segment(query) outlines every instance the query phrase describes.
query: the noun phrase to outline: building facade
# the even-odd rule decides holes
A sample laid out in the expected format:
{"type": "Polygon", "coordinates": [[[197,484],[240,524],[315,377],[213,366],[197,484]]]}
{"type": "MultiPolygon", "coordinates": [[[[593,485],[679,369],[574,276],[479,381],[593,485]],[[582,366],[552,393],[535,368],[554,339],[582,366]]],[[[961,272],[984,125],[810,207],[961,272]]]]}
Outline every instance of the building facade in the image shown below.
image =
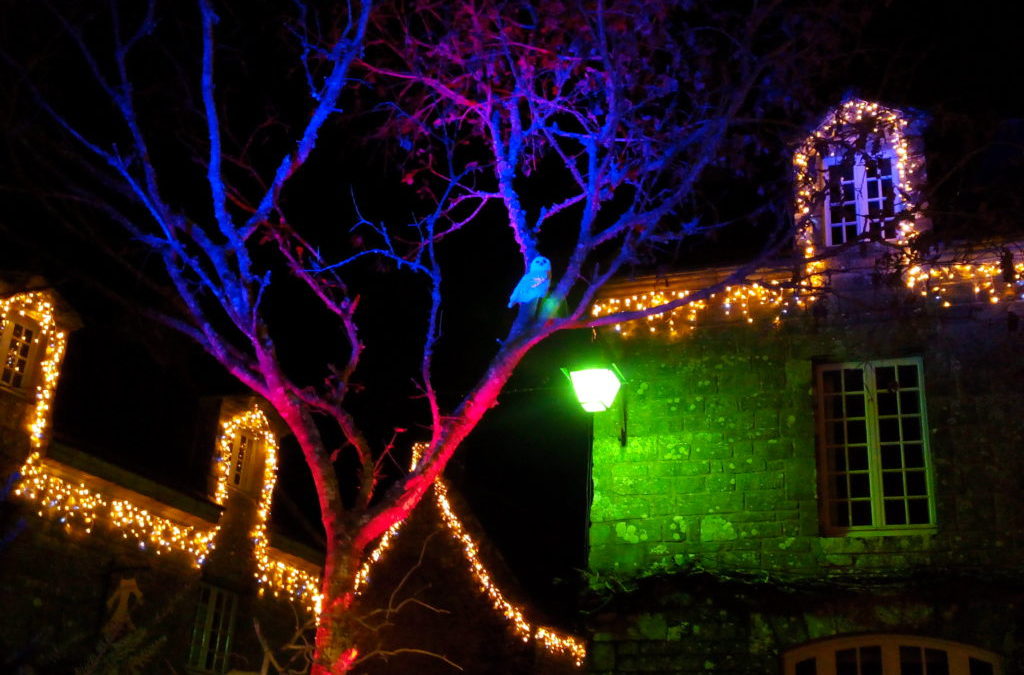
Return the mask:
{"type": "MultiPolygon", "coordinates": [[[[268,528],[284,428],[264,401],[251,395],[212,399],[199,420],[201,453],[210,458],[205,490],[194,492],[131,471],[52,437],[52,414],[63,357],[79,319],[41,279],[21,280],[0,288],[0,475],[9,477],[0,502],[0,673],[156,673],[223,674],[307,672],[319,599],[322,553],[268,528]]],[[[582,640],[536,621],[500,557],[471,518],[458,514],[457,497],[441,480],[407,524],[396,525],[369,552],[357,575],[360,656],[356,673],[410,672],[555,673],[578,672],[587,652],[582,640]]],[[[140,453],[153,451],[140,440],[140,453]]]]}
{"type": "Polygon", "coordinates": [[[1011,242],[923,248],[918,237],[930,227],[919,200],[925,171],[918,119],[876,104],[850,99],[828,115],[795,155],[797,259],[776,261],[745,282],[730,281],[731,267],[621,283],[594,306],[595,315],[625,307],[651,306],[712,285],[717,293],[705,300],[633,325],[619,325],[605,341],[628,382],[613,410],[595,416],[590,537],[591,591],[600,603],[592,615],[591,673],[705,673],[809,675],[982,674],[1023,672],[1020,570],[1024,561],[1024,513],[1019,478],[1024,467],[1024,399],[1020,394],[1024,337],[1019,328],[1024,270],[1017,246],[1011,242]]]}
{"type": "Polygon", "coordinates": [[[4,493],[3,548],[0,552],[0,607],[0,660],[6,672],[43,673],[94,672],[200,673],[259,672],[268,653],[275,655],[314,616],[319,588],[319,553],[280,535],[271,536],[266,525],[276,476],[278,427],[256,397],[237,397],[218,400],[216,430],[207,441],[211,455],[207,495],[192,495],[128,471],[51,438],[52,409],[63,356],[78,319],[40,279],[19,285],[0,288],[0,444],[4,476],[10,476],[4,493]]]}

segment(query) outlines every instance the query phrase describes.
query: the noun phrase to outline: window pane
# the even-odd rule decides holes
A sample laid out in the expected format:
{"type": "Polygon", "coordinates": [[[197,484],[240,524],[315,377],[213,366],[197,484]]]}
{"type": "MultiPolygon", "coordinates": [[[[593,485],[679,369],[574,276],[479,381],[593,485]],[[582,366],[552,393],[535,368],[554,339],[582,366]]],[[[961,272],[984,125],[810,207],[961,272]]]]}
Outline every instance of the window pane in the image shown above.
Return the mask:
{"type": "Polygon", "coordinates": [[[918,385],[918,376],[917,378],[918,369],[916,365],[901,365],[898,369],[898,380],[901,388],[916,388],[918,385]]]}
{"type": "Polygon", "coordinates": [[[841,383],[841,373],[837,370],[826,370],[822,372],[822,382],[824,389],[824,393],[829,394],[839,392],[842,390],[841,383]]]}
{"type": "Polygon", "coordinates": [[[920,418],[913,416],[905,417],[901,420],[902,434],[903,441],[917,441],[921,439],[921,429],[920,418]]]}
{"type": "Polygon", "coordinates": [[[850,525],[855,526],[868,526],[872,525],[871,507],[869,501],[857,501],[851,503],[851,520],[850,525]]]}
{"type": "Polygon", "coordinates": [[[852,420],[847,423],[847,442],[851,444],[858,444],[866,442],[866,425],[864,420],[852,420]]]}
{"type": "Polygon", "coordinates": [[[896,442],[900,441],[900,430],[899,420],[895,418],[879,419],[879,439],[881,443],[896,442]]]}
{"type": "Polygon", "coordinates": [[[837,471],[845,471],[847,467],[846,458],[846,451],[844,447],[839,447],[834,450],[833,455],[834,464],[833,468],[837,471]]]}
{"type": "Polygon", "coordinates": [[[849,471],[866,471],[868,468],[868,457],[867,448],[862,446],[857,446],[848,448],[849,471]]]}
{"type": "Polygon", "coordinates": [[[887,500],[884,505],[885,521],[885,525],[904,525],[907,521],[905,503],[903,500],[887,500]]]}
{"type": "Polygon", "coordinates": [[[899,496],[903,496],[904,490],[903,473],[898,471],[892,471],[883,473],[883,493],[885,497],[899,496]]]}
{"type": "Polygon", "coordinates": [[[969,660],[969,675],[994,675],[994,669],[992,664],[986,661],[971,657],[969,660]]]}
{"type": "Polygon", "coordinates": [[[881,446],[881,460],[883,469],[901,469],[903,466],[901,455],[901,449],[899,444],[889,444],[881,446]]]}
{"type": "Polygon", "coordinates": [[[890,390],[895,391],[897,388],[896,369],[892,366],[885,366],[876,368],[876,389],[880,392],[890,390]]]}
{"type": "Polygon", "coordinates": [[[925,649],[925,659],[927,675],[949,675],[949,668],[946,650],[932,649],[925,649]]]}
{"type": "Polygon", "coordinates": [[[910,499],[907,503],[909,514],[909,524],[929,524],[930,518],[927,499],[910,499]]]}
{"type": "Polygon", "coordinates": [[[836,675],[858,675],[857,658],[856,649],[846,649],[842,650],[837,650],[835,654],[836,670],[836,675]]]}
{"type": "Polygon", "coordinates": [[[869,479],[867,474],[863,473],[849,474],[850,496],[855,498],[859,497],[864,498],[870,496],[869,479]]]}
{"type": "Polygon", "coordinates": [[[901,668],[900,675],[924,675],[924,667],[921,652],[921,648],[916,646],[900,646],[899,651],[901,668]]]}
{"type": "Polygon", "coordinates": [[[922,444],[917,443],[908,443],[903,446],[903,450],[905,466],[909,468],[924,468],[924,456],[922,444]]]}
{"type": "Polygon", "coordinates": [[[899,410],[897,406],[897,394],[894,392],[883,391],[885,392],[879,392],[877,396],[878,408],[878,414],[883,415],[894,415],[898,414],[899,410]]]}
{"type": "Polygon", "coordinates": [[[825,405],[825,412],[827,417],[833,419],[841,418],[844,416],[843,399],[841,396],[836,395],[832,395],[827,397],[825,405]]]}
{"type": "Polygon", "coordinates": [[[864,391],[863,380],[863,373],[861,369],[844,369],[843,372],[844,386],[846,392],[860,391],[864,391]]]}
{"type": "Polygon", "coordinates": [[[882,675],[882,666],[881,647],[877,646],[860,647],[860,671],[861,675],[882,675]]]}
{"type": "Polygon", "coordinates": [[[806,659],[799,662],[795,665],[794,675],[817,675],[816,658],[812,657],[813,658],[806,659]]]}
{"type": "Polygon", "coordinates": [[[865,406],[863,394],[857,393],[849,395],[845,396],[846,410],[846,417],[864,417],[865,413],[865,406]]]}
{"type": "Polygon", "coordinates": [[[922,471],[908,471],[906,475],[907,495],[922,496],[927,495],[927,489],[925,473],[922,471]]]}
{"type": "Polygon", "coordinates": [[[919,399],[919,395],[917,391],[901,391],[899,394],[900,410],[903,414],[916,414],[920,412],[919,399]]]}

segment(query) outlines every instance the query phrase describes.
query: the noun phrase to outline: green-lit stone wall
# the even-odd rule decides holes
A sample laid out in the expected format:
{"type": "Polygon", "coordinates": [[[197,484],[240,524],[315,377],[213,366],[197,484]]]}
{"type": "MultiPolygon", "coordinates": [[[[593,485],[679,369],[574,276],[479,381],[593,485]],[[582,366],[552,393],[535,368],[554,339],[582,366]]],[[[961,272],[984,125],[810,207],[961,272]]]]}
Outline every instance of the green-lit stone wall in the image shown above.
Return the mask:
{"type": "Polygon", "coordinates": [[[759,324],[703,326],[682,340],[634,339],[620,341],[617,361],[629,383],[612,411],[595,415],[590,548],[591,588],[602,610],[591,617],[593,649],[590,672],[777,673],[780,653],[807,640],[854,632],[906,632],[965,641],[1004,654],[1011,674],[1022,643],[1017,617],[1021,593],[1016,583],[1024,558],[1024,339],[1004,310],[966,310],[959,314],[927,315],[914,308],[898,305],[873,313],[797,319],[779,328],[759,324]],[[812,380],[814,362],[862,361],[906,356],[923,356],[930,443],[935,477],[937,525],[933,534],[827,537],[820,532],[812,380]],[[983,591],[992,621],[983,621],[965,609],[983,591]],[[627,444],[620,445],[624,406],[627,444]]]}
{"type": "Polygon", "coordinates": [[[941,322],[932,317],[907,317],[854,324],[838,320],[816,325],[810,321],[778,329],[767,326],[708,326],[679,341],[623,341],[621,365],[629,384],[611,411],[595,415],[592,476],[594,485],[590,534],[590,566],[597,573],[632,578],[690,568],[761,571],[800,576],[929,565],[1007,564],[1006,552],[1018,552],[1024,540],[1020,511],[1024,446],[1024,398],[1021,394],[1024,337],[996,318],[941,322]],[[938,526],[936,534],[883,537],[821,537],[819,527],[812,372],[814,362],[855,361],[923,355],[931,443],[936,479],[938,526]],[[627,445],[620,445],[624,404],[627,445]]]}

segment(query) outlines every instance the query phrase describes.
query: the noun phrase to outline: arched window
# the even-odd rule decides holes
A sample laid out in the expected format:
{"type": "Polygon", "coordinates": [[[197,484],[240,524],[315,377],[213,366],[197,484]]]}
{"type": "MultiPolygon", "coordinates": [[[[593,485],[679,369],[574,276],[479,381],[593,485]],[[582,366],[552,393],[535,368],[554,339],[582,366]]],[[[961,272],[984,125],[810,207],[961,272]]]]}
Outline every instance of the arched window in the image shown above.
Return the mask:
{"type": "Polygon", "coordinates": [[[904,243],[926,225],[918,213],[920,185],[924,175],[923,159],[918,145],[920,116],[915,117],[915,124],[901,111],[858,99],[850,99],[834,109],[796,152],[793,159],[796,185],[795,215],[798,226],[798,243],[808,257],[814,257],[816,249],[844,244],[861,239],[883,239],[904,243]]]}
{"type": "Polygon", "coordinates": [[[241,429],[235,436],[231,444],[231,454],[228,466],[228,483],[231,487],[244,490],[253,487],[253,480],[254,466],[258,452],[258,438],[249,429],[241,429]]]}
{"type": "Polygon", "coordinates": [[[0,384],[19,389],[31,387],[35,363],[40,352],[41,332],[37,322],[23,315],[14,315],[7,318],[0,327],[0,384]]]}
{"type": "Polygon", "coordinates": [[[783,675],[1002,675],[1002,660],[996,654],[965,644],[910,635],[876,634],[844,637],[814,642],[787,651],[783,656],[783,675]]]}
{"type": "Polygon", "coordinates": [[[840,148],[823,159],[826,190],[822,218],[826,246],[833,246],[853,241],[869,232],[875,237],[890,240],[897,238],[897,216],[902,206],[894,187],[895,158],[891,148],[880,138],[878,142],[878,150],[873,155],[840,148]]]}

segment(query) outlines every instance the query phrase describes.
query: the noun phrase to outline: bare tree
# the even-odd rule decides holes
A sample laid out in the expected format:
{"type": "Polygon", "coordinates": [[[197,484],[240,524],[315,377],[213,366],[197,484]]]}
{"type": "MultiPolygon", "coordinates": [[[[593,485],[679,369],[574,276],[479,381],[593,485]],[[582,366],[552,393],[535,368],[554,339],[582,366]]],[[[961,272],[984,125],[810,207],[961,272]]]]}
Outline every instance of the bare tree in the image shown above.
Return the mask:
{"type": "MultiPolygon", "coordinates": [[[[293,432],[313,476],[326,540],[322,611],[317,629],[313,673],[343,673],[361,657],[352,636],[355,573],[368,547],[417,505],[465,439],[497,401],[503,387],[529,350],[557,332],[621,322],[705,298],[719,286],[643,311],[591,318],[586,311],[605,282],[678,242],[721,226],[700,202],[709,169],[723,172],[728,160],[763,147],[755,130],[762,119],[798,120],[806,73],[839,43],[840,19],[818,3],[747,2],[727,11],[713,1],[452,2],[425,0],[372,9],[370,0],[317,12],[299,2],[291,30],[299,66],[284,73],[300,83],[287,105],[304,106],[299,122],[276,131],[279,142],[255,162],[252,142],[269,121],[233,102],[234,83],[216,78],[218,15],[211,0],[198,0],[198,72],[180,75],[198,82],[190,124],[201,120],[190,166],[164,163],[167,130],[148,121],[153,107],[137,92],[138,52],[151,59],[147,40],[158,27],[157,9],[122,16],[114,4],[110,28],[89,30],[58,13],[61,27],[116,115],[97,124],[40,95],[39,101],[98,169],[90,189],[70,193],[96,206],[157,258],[177,308],[160,318],[190,337],[244,385],[268,400],[293,432]],[[388,135],[406,155],[406,181],[416,189],[423,214],[398,227],[364,221],[357,245],[322,224],[292,220],[287,186],[305,178],[315,152],[328,152],[327,124],[340,116],[344,94],[356,71],[367,83],[360,98],[386,101],[388,135]],[[423,282],[426,303],[409,325],[422,332],[416,378],[431,440],[417,468],[387,481],[382,468],[395,439],[377,444],[353,411],[353,396],[371,381],[360,370],[364,348],[360,324],[368,316],[359,287],[369,260],[423,282]],[[434,359],[440,346],[477,337],[443,334],[441,319],[446,307],[442,272],[459,258],[445,253],[459,231],[472,228],[492,229],[493,256],[517,255],[526,273],[514,297],[517,313],[473,385],[451,405],[439,393],[434,359]],[[295,322],[271,298],[313,304],[334,322],[334,356],[315,377],[296,369],[281,346],[295,322]],[[99,40],[110,40],[114,49],[100,57],[99,40]]],[[[753,264],[722,284],[739,281],[753,264]]]]}

